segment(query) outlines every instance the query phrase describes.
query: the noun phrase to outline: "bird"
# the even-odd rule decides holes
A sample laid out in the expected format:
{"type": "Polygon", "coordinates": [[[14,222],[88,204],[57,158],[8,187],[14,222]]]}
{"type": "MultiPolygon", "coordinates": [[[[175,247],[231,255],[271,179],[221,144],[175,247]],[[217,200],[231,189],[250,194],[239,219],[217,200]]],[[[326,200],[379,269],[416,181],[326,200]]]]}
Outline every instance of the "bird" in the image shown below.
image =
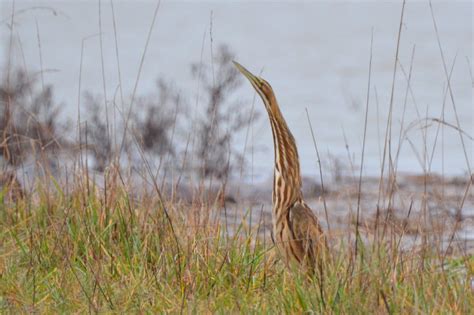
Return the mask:
{"type": "Polygon", "coordinates": [[[299,159],[296,142],[282,114],[272,87],[267,81],[253,74],[237,62],[233,61],[235,66],[248,80],[261,98],[268,114],[272,132],[274,148],[274,169],[272,199],[272,226],[274,242],[280,254],[288,267],[301,266],[311,274],[319,267],[327,247],[326,237],[317,217],[303,199],[299,159]]]}

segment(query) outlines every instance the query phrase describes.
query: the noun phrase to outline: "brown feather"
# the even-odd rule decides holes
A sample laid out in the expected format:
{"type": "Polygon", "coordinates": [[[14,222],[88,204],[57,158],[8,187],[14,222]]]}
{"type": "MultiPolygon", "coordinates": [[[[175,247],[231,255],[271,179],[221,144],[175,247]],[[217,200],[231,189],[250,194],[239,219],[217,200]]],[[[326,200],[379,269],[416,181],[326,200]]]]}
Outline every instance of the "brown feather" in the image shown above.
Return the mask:
{"type": "Polygon", "coordinates": [[[273,136],[275,160],[273,187],[273,232],[276,244],[288,264],[294,261],[302,265],[312,274],[321,260],[327,247],[326,238],[316,216],[304,202],[301,190],[302,185],[298,153],[295,140],[281,112],[272,88],[268,82],[252,74],[238,63],[234,62],[237,67],[249,80],[262,99],[268,114],[273,136]]]}

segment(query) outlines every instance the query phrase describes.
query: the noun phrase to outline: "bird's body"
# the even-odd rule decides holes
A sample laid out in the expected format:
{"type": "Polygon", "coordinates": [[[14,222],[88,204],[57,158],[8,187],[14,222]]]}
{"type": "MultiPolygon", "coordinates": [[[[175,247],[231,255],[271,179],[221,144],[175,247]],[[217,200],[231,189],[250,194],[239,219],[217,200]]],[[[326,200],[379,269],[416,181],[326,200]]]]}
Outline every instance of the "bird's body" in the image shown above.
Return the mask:
{"type": "Polygon", "coordinates": [[[273,90],[268,82],[252,74],[238,63],[234,62],[239,71],[247,78],[260,96],[265,105],[271,125],[274,147],[275,158],[272,201],[273,205],[272,217],[273,223],[273,233],[276,245],[289,266],[294,262],[305,267],[312,272],[326,247],[326,240],[317,218],[303,200],[301,189],[302,184],[300,172],[298,153],[295,140],[280,110],[273,90]]]}

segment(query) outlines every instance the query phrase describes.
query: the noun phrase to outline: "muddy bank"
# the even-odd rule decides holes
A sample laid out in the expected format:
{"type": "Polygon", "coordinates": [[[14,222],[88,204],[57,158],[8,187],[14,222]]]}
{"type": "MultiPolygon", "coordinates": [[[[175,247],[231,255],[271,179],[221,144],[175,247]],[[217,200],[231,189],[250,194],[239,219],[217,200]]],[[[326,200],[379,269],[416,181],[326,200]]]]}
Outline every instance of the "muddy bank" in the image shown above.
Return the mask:
{"type": "MultiPolygon", "coordinates": [[[[342,238],[347,239],[353,237],[358,222],[360,231],[365,239],[369,241],[377,237],[393,238],[403,236],[401,246],[410,247],[428,242],[440,244],[445,250],[474,253],[474,189],[467,176],[444,178],[438,175],[427,175],[399,174],[394,185],[385,180],[380,185],[380,178],[368,177],[362,179],[359,199],[359,183],[357,178],[345,178],[337,182],[326,183],[324,189],[314,180],[305,177],[303,191],[305,199],[317,215],[326,231],[328,231],[336,242],[342,238]],[[356,219],[359,209],[359,220],[356,219]]],[[[221,212],[221,219],[228,224],[239,224],[245,215],[247,224],[255,226],[261,225],[258,229],[259,235],[271,234],[271,180],[255,185],[236,186],[230,185],[225,200],[226,213],[221,212]]]]}

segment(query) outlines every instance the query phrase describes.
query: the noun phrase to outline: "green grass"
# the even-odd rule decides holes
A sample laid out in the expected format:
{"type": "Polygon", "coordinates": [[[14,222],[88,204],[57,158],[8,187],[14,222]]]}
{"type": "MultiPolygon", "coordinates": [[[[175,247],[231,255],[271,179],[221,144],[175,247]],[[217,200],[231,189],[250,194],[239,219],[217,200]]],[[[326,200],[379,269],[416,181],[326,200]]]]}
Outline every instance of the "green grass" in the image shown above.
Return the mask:
{"type": "Polygon", "coordinates": [[[319,313],[466,313],[474,308],[473,293],[469,279],[473,276],[474,257],[449,257],[443,268],[436,248],[426,248],[403,252],[388,244],[382,243],[360,248],[358,256],[351,259],[352,246],[341,242],[332,248],[333,258],[324,264],[322,274],[310,281],[305,274],[287,270],[276,254],[271,244],[264,244],[263,239],[256,236],[256,228],[249,229],[246,224],[240,224],[238,237],[228,236],[223,226],[211,220],[212,206],[189,206],[177,202],[166,204],[173,226],[174,234],[158,199],[150,196],[143,196],[135,200],[122,188],[109,189],[107,196],[95,189],[88,195],[86,189],[77,188],[67,194],[57,186],[55,192],[38,186],[34,195],[14,200],[9,199],[6,188],[3,192],[0,213],[0,312],[5,313],[37,312],[44,313],[105,313],[141,312],[158,313],[292,313],[312,312],[319,313]]]}

